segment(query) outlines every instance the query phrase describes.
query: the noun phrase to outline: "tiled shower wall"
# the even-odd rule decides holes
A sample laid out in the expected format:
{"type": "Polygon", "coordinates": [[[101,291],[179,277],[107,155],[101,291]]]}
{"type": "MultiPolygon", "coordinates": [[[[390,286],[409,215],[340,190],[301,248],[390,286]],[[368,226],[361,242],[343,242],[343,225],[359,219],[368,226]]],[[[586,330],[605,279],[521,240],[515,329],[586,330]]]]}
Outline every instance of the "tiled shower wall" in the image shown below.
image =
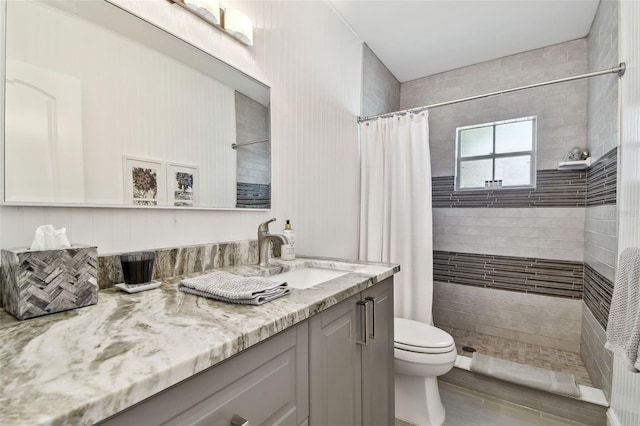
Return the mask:
{"type": "MultiPolygon", "coordinates": [[[[460,328],[578,352],[580,344],[584,248],[584,227],[587,181],[586,172],[558,172],[556,162],[564,160],[567,151],[576,146],[585,147],[587,128],[587,81],[579,81],[438,108],[430,111],[430,144],[433,175],[434,273],[434,322],[438,325],[460,328]],[[535,189],[455,192],[453,186],[456,127],[521,117],[538,116],[537,161],[537,185],[535,189]],[[541,306],[550,306],[571,318],[559,319],[556,311],[540,315],[541,306]]],[[[583,73],[587,68],[587,39],[580,39],[415,80],[401,85],[401,109],[409,108],[505,88],[583,73]]]]}
{"type": "Polygon", "coordinates": [[[366,44],[363,44],[363,67],[362,116],[367,116],[397,111],[400,109],[400,83],[366,44]]]}
{"type": "MultiPolygon", "coordinates": [[[[236,124],[236,143],[251,142],[260,140],[269,139],[270,119],[269,108],[236,91],[235,96],[236,124]]],[[[259,143],[236,148],[237,156],[237,181],[254,184],[271,184],[271,154],[270,143],[259,143]]]]}
{"type": "Polygon", "coordinates": [[[461,284],[479,287],[508,290],[534,294],[580,299],[583,291],[583,262],[571,262],[547,259],[452,252],[434,251],[434,281],[461,284]]]}
{"type": "Polygon", "coordinates": [[[542,258],[578,262],[583,261],[584,221],[585,208],[433,208],[434,250],[443,251],[518,257],[523,258],[542,258]]]}
{"type": "MultiPolygon", "coordinates": [[[[455,131],[456,127],[534,115],[538,116],[537,170],[553,170],[571,148],[578,146],[586,147],[587,121],[587,80],[579,80],[574,82],[559,84],[437,108],[429,111],[429,121],[432,174],[437,177],[454,175],[455,159],[455,131]]],[[[449,71],[401,84],[400,109],[406,109],[512,87],[584,73],[587,69],[587,42],[584,38],[449,71]]]]}
{"type": "Polygon", "coordinates": [[[575,352],[580,350],[582,306],[581,300],[561,298],[555,298],[539,295],[498,290],[494,289],[439,282],[434,282],[434,305],[433,314],[437,325],[475,331],[476,332],[524,342],[575,352]],[[471,329],[469,324],[475,324],[471,329]]]}
{"type": "MultiPolygon", "coordinates": [[[[617,146],[618,132],[618,77],[613,74],[588,80],[588,124],[587,145],[592,155],[593,160],[596,160],[617,146]]],[[[587,39],[588,45],[588,71],[596,71],[617,66],[619,62],[618,47],[618,0],[604,0],[600,3],[587,39]]]]}
{"type": "Polygon", "coordinates": [[[519,207],[584,207],[586,194],[587,174],[583,171],[538,170],[536,174],[536,187],[504,190],[490,190],[454,191],[454,176],[432,178],[433,207],[519,207]]]}
{"type": "MultiPolygon", "coordinates": [[[[236,207],[251,208],[270,208],[271,202],[271,144],[266,142],[253,144],[236,147],[237,176],[236,183],[236,207]]],[[[236,126],[236,143],[254,142],[269,139],[270,119],[269,108],[236,91],[235,96],[236,126]]]]}
{"type": "Polygon", "coordinates": [[[606,336],[601,325],[588,307],[583,303],[582,310],[582,314],[580,344],[580,354],[584,364],[595,387],[601,388],[609,399],[610,394],[612,375],[612,353],[603,348],[606,341],[606,336]]]}
{"type": "MultiPolygon", "coordinates": [[[[605,333],[614,281],[617,249],[616,195],[617,183],[618,95],[618,78],[615,74],[589,79],[588,96],[588,120],[587,147],[598,162],[588,172],[587,205],[585,217],[584,274],[584,298],[582,330],[581,355],[595,386],[602,388],[606,395],[610,395],[613,368],[611,353],[604,348],[605,333]]],[[[618,64],[618,1],[601,1],[588,37],[588,53],[589,71],[611,68],[618,64]]]]}

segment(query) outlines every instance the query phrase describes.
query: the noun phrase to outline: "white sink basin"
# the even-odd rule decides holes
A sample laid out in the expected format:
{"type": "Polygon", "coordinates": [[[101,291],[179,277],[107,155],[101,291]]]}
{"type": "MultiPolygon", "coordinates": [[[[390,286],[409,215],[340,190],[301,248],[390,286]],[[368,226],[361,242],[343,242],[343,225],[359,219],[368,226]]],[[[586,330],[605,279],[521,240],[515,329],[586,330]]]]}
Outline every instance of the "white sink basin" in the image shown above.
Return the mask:
{"type": "Polygon", "coordinates": [[[344,275],[349,274],[351,271],[310,267],[303,268],[274,275],[268,277],[269,279],[286,281],[289,287],[299,289],[305,289],[319,284],[344,275]]]}

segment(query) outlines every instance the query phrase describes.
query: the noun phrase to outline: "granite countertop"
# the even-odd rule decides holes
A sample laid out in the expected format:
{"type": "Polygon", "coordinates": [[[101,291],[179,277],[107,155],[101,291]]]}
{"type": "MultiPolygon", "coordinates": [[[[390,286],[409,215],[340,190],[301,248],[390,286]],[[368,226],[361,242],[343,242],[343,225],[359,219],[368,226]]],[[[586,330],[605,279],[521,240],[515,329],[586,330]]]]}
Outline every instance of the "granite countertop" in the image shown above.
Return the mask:
{"type": "Polygon", "coordinates": [[[116,289],[100,290],[98,305],[22,321],[18,321],[5,312],[0,312],[0,422],[5,425],[91,424],[106,418],[175,384],[381,281],[399,271],[398,265],[316,258],[303,258],[290,262],[272,260],[273,267],[266,271],[255,265],[232,266],[221,269],[242,275],[265,275],[306,266],[329,267],[353,271],[343,276],[305,290],[292,289],[291,294],[260,306],[235,305],[186,294],[176,289],[181,277],[164,280],[161,288],[129,295],[116,289]]]}

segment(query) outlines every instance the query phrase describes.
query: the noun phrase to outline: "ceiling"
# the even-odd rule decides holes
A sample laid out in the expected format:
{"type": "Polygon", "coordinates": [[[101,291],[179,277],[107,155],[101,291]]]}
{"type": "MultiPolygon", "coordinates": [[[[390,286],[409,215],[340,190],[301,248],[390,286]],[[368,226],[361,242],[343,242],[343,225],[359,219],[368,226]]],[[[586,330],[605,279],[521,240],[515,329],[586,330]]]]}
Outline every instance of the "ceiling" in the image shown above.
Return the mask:
{"type": "Polygon", "coordinates": [[[339,14],[364,43],[365,42],[401,83],[418,78],[506,56],[587,36],[600,0],[369,0],[368,0],[329,0],[339,14]]]}

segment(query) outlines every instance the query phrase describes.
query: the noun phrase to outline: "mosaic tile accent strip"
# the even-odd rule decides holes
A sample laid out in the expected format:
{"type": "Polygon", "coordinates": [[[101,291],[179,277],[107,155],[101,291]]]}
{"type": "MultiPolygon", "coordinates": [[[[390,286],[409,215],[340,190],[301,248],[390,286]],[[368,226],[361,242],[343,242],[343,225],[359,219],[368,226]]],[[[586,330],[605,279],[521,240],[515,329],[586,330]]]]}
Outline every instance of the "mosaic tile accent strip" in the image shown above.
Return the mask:
{"type": "Polygon", "coordinates": [[[476,332],[448,327],[440,327],[436,322],[436,325],[451,335],[454,339],[459,354],[469,357],[473,354],[464,351],[461,347],[468,346],[472,347],[482,354],[535,367],[561,372],[573,374],[578,384],[589,386],[593,386],[587,370],[579,354],[554,348],[532,344],[476,332]]]}
{"type": "Polygon", "coordinates": [[[244,208],[267,209],[271,207],[271,186],[268,184],[257,184],[238,182],[237,185],[237,199],[236,208],[244,208]]]}
{"type": "Polygon", "coordinates": [[[581,299],[583,291],[583,262],[560,261],[544,259],[477,254],[440,251],[433,251],[433,277],[434,281],[507,290],[576,299],[581,299]]]}
{"type": "Polygon", "coordinates": [[[609,280],[594,269],[590,265],[585,262],[584,269],[584,302],[602,326],[606,331],[612,296],[614,283],[609,280]]]}
{"type": "Polygon", "coordinates": [[[477,207],[575,207],[593,206],[616,203],[617,181],[617,148],[614,148],[602,157],[586,171],[537,170],[536,188],[490,190],[454,191],[454,176],[432,177],[432,207],[450,207],[454,208],[477,207]]]}
{"type": "Polygon", "coordinates": [[[536,188],[454,191],[454,176],[432,177],[432,207],[468,208],[487,207],[493,208],[508,207],[584,207],[587,189],[587,173],[582,171],[537,170],[536,188]]]}
{"type": "Polygon", "coordinates": [[[594,206],[610,204],[616,204],[617,186],[617,148],[614,148],[602,157],[587,170],[587,193],[586,202],[587,206],[594,206]]]}
{"type": "MultiPolygon", "coordinates": [[[[247,240],[243,241],[227,242],[151,250],[156,252],[153,276],[153,280],[160,280],[171,277],[241,264],[257,264],[258,258],[257,240],[247,240]]],[[[101,289],[112,287],[116,284],[122,283],[124,279],[120,262],[120,253],[98,256],[98,284],[101,289]]],[[[280,249],[272,248],[273,254],[280,249]]]]}

